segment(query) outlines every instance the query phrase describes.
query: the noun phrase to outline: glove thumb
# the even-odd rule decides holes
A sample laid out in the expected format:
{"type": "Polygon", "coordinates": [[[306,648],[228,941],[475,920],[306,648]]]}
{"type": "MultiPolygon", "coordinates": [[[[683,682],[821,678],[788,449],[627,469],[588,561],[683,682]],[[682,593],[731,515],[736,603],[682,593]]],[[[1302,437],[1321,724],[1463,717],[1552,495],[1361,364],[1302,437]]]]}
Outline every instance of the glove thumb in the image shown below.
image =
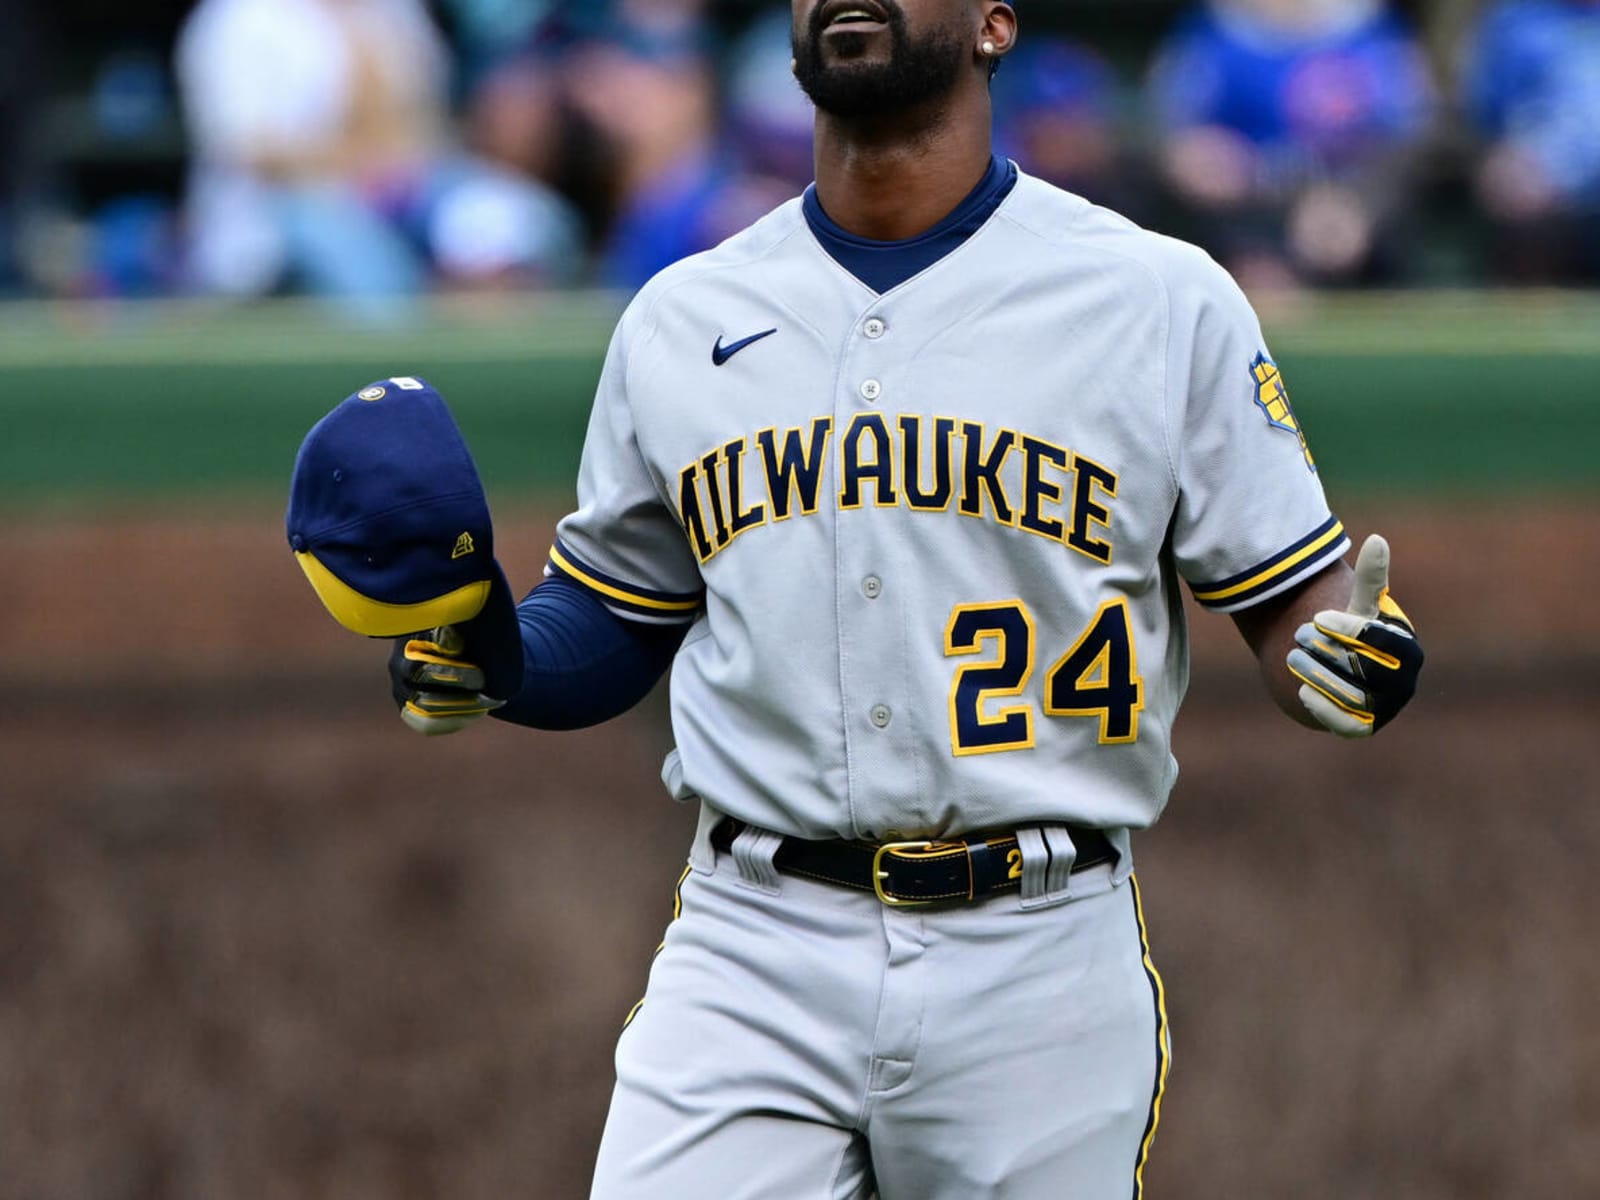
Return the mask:
{"type": "Polygon", "coordinates": [[[1390,547],[1382,536],[1374,534],[1368,537],[1360,548],[1354,570],[1354,585],[1347,611],[1366,620],[1376,619],[1380,614],[1380,600],[1388,587],[1390,556],[1390,547]]]}

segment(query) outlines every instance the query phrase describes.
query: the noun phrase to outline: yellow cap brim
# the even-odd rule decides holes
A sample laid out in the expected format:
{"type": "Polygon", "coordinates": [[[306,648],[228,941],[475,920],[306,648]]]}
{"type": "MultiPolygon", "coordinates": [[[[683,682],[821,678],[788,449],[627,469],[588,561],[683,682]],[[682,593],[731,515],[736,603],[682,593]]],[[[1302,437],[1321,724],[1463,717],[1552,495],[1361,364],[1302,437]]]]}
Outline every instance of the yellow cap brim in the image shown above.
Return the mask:
{"type": "Polygon", "coordinates": [[[395,637],[471,620],[482,611],[490,595],[492,580],[477,581],[430,600],[411,604],[393,604],[369,598],[344,583],[313,555],[307,552],[297,552],[295,556],[311,585],[331,615],[347,629],[367,637],[395,637]]]}

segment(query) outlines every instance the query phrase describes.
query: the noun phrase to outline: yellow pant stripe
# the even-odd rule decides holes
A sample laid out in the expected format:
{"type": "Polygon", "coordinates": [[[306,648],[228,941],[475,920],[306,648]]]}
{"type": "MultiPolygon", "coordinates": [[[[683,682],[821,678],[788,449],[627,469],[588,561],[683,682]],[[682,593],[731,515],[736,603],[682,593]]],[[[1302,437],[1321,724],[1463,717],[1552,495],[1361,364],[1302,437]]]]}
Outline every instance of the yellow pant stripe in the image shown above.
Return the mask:
{"type": "Polygon", "coordinates": [[[1161,1105],[1167,1083],[1171,1060],[1171,1043],[1164,984],[1152,960],[1141,894],[1136,878],[1129,877],[1134,900],[1144,969],[1150,982],[1156,1010],[1157,1026],[1157,1061],[1156,1078],[1147,1125],[1139,1150],[1134,1176],[1133,1200],[1141,1200],[1143,1193],[1143,1174],[1159,1123],[1161,1105]]]}
{"type": "MultiPolygon", "coordinates": [[[[674,895],[672,922],[676,922],[682,915],[682,888],[692,870],[692,866],[686,865],[675,886],[674,895]]],[[[623,1023],[624,1030],[631,1023],[644,1004],[646,998],[642,997],[632,1006],[623,1023]]],[[[665,935],[653,954],[659,955],[665,945],[665,935]]]]}

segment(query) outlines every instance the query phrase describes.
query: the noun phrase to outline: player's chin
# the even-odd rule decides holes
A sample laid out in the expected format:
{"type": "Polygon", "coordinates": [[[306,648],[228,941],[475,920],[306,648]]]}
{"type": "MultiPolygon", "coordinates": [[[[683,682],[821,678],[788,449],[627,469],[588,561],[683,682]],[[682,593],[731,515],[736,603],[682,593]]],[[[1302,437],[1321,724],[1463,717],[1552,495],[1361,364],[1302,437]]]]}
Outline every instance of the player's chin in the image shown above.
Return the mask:
{"type": "Polygon", "coordinates": [[[826,82],[828,77],[848,76],[852,73],[867,70],[883,71],[892,68],[896,45],[885,26],[885,36],[878,38],[866,38],[853,34],[830,39],[825,37],[815,48],[809,64],[813,77],[826,82]]]}
{"type": "Polygon", "coordinates": [[[884,91],[881,78],[886,65],[868,60],[857,61],[834,64],[815,63],[810,71],[802,72],[799,77],[801,87],[819,110],[838,117],[861,117],[870,115],[883,105],[884,91]]]}

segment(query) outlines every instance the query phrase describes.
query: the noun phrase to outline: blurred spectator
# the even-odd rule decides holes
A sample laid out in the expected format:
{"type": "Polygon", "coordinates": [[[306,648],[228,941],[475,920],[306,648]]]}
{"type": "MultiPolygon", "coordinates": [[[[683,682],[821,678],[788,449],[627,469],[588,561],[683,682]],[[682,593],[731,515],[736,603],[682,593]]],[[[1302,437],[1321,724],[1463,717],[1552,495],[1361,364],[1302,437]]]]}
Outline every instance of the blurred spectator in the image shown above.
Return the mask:
{"type": "Polygon", "coordinates": [[[523,175],[567,191],[566,164],[571,152],[558,62],[552,55],[528,54],[502,59],[479,79],[467,98],[467,128],[471,146],[489,159],[523,175]]]}
{"type": "Polygon", "coordinates": [[[33,186],[36,161],[32,140],[41,83],[39,67],[43,59],[42,38],[32,0],[0,0],[0,93],[0,297],[20,284],[20,228],[28,195],[33,186]]]}
{"type": "MultiPolygon", "coordinates": [[[[60,79],[37,28],[72,19],[34,0],[0,0],[0,293],[151,295],[188,287],[226,296],[309,289],[381,317],[428,288],[542,285],[590,280],[631,289],[669,262],[708,246],[799,192],[812,179],[812,110],[789,70],[790,6],[768,0],[192,0],[175,59],[190,137],[178,138],[160,22],[146,22],[140,39],[74,45],[73,77],[60,79]],[[173,211],[186,148],[190,170],[181,224],[173,211]]],[[[1446,0],[1404,8],[1427,13],[1452,47],[1467,39],[1461,108],[1482,140],[1475,197],[1493,224],[1438,225],[1424,265],[1403,220],[1449,212],[1464,191],[1434,192],[1442,207],[1420,211],[1419,155],[1434,112],[1434,93],[1416,40],[1393,12],[1402,0],[1190,0],[1148,75],[1155,152],[1141,153],[1137,101],[1093,48],[1034,27],[994,80],[998,147],[1036,176],[1206,245],[1247,283],[1357,284],[1411,279],[1413,266],[1438,266],[1441,238],[1476,262],[1487,243],[1498,277],[1538,283],[1600,280],[1600,0],[1446,0]]]]}
{"type": "Polygon", "coordinates": [[[98,209],[88,227],[89,244],[83,249],[88,266],[87,278],[73,283],[102,297],[145,298],[166,294],[177,286],[174,264],[181,258],[171,205],[165,198],[147,193],[130,193],[113,198],[98,209]]]}
{"type": "Polygon", "coordinates": [[[374,318],[392,314],[432,283],[472,285],[566,281],[578,267],[580,244],[576,217],[553,192],[510,171],[467,156],[455,143],[448,126],[447,50],[420,0],[201,0],[181,31],[176,60],[193,141],[194,163],[188,205],[192,275],[203,291],[254,296],[288,283],[344,301],[352,310],[374,318]]]}
{"type": "Polygon", "coordinates": [[[1027,172],[1141,221],[1149,218],[1141,210],[1146,189],[1133,187],[1118,122],[1119,88],[1115,72],[1097,53],[1072,41],[1043,34],[1029,34],[1005,60],[993,81],[997,148],[1027,172]]]}
{"type": "Polygon", "coordinates": [[[791,11],[787,6],[773,9],[752,23],[731,48],[725,91],[726,129],[738,152],[742,169],[750,178],[769,180],[776,189],[767,208],[799,194],[814,178],[813,140],[815,109],[794,78],[791,67],[793,56],[791,11]]]}
{"type": "Polygon", "coordinates": [[[1429,128],[1434,93],[1418,42],[1380,0],[1212,0],[1181,23],[1161,50],[1152,75],[1153,102],[1162,131],[1161,168],[1180,200],[1197,219],[1189,234],[1213,250],[1238,276],[1256,284],[1392,280],[1404,270],[1395,224],[1406,209],[1417,147],[1429,128]]]}
{"type": "Polygon", "coordinates": [[[604,34],[575,46],[564,65],[567,104],[605,146],[610,189],[608,229],[599,253],[598,278],[607,285],[635,289],[671,262],[715,244],[738,227],[720,218],[733,176],[732,162],[717,138],[716,92],[708,26],[695,5],[675,4],[640,15],[622,11],[604,34]]]}
{"type": "MultiPolygon", "coordinates": [[[[177,233],[176,196],[149,178],[114,195],[94,200],[95,187],[79,184],[72,208],[87,211],[83,260],[74,272],[67,261],[37,273],[43,283],[58,268],[64,277],[53,291],[116,297],[148,297],[170,292],[179,285],[181,252],[177,233]]],[[[87,108],[93,148],[78,165],[80,173],[92,180],[96,165],[115,157],[178,168],[178,118],[165,56],[136,42],[115,46],[98,64],[92,80],[87,108]]]]}
{"type": "Polygon", "coordinates": [[[553,24],[561,5],[559,0],[438,0],[439,7],[451,18],[463,92],[474,93],[483,77],[530,49],[553,24]]]}
{"type": "Polygon", "coordinates": [[[1485,14],[1476,32],[1467,79],[1467,108],[1487,143],[1476,178],[1482,206],[1496,228],[1495,267],[1502,277],[1521,282],[1573,282],[1600,279],[1600,0],[1521,0],[1498,4],[1485,14]]]}

